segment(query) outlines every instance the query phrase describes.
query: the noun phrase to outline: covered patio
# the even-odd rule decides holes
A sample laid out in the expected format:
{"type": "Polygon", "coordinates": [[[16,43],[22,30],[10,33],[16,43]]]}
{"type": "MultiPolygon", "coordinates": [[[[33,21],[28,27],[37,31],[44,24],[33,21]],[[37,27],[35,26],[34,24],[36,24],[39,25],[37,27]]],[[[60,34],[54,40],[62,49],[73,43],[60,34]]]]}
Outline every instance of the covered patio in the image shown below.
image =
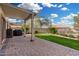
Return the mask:
{"type": "Polygon", "coordinates": [[[6,29],[10,28],[9,27],[9,23],[7,21],[8,19],[6,17],[17,19],[21,19],[24,20],[24,24],[26,24],[26,20],[31,19],[31,36],[30,40],[32,41],[33,33],[33,24],[34,16],[37,14],[28,10],[17,7],[12,5],[8,3],[2,3],[4,4],[0,4],[0,50],[5,43],[7,39],[6,38],[6,29]]]}

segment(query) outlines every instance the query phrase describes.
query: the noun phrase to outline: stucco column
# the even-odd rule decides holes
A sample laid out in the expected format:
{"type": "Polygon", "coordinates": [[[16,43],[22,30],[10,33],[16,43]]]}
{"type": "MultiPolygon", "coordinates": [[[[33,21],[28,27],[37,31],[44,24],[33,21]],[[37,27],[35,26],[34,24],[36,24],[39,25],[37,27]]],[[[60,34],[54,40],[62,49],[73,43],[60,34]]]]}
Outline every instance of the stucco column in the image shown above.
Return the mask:
{"type": "Polygon", "coordinates": [[[31,42],[35,40],[33,39],[34,35],[34,14],[32,14],[31,19],[31,41],[30,39],[31,42]]]}
{"type": "Polygon", "coordinates": [[[2,33],[2,30],[1,29],[2,29],[1,25],[2,27],[1,22],[1,14],[0,12],[0,45],[1,47],[1,43],[2,35],[1,37],[2,33]]]}
{"type": "Polygon", "coordinates": [[[26,24],[26,20],[24,20],[24,26],[23,24],[24,28],[24,38],[26,35],[26,27],[25,29],[26,24]]]}

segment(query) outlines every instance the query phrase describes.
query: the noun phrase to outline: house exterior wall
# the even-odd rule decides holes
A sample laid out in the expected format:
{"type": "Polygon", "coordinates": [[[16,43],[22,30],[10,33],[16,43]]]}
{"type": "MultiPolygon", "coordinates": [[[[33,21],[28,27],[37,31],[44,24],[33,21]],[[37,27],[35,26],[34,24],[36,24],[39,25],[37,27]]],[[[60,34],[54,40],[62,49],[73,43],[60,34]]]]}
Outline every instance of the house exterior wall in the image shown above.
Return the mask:
{"type": "Polygon", "coordinates": [[[3,45],[3,44],[6,40],[6,21],[3,13],[1,7],[0,9],[0,49],[3,45]]]}

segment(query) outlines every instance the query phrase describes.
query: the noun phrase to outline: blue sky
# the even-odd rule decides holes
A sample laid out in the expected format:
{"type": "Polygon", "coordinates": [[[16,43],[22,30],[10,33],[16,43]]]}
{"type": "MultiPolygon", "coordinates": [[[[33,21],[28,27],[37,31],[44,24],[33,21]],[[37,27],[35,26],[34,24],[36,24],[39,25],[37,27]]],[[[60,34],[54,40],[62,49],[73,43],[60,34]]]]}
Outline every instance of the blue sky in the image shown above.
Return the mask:
{"type": "Polygon", "coordinates": [[[25,9],[28,8],[28,9],[31,9],[34,10],[35,12],[38,12],[36,10],[40,10],[40,12],[38,13],[38,16],[40,16],[42,18],[43,17],[43,18],[49,18],[52,21],[53,24],[58,24],[59,25],[59,24],[64,24],[65,23],[65,25],[69,25],[72,26],[74,24],[73,17],[78,15],[77,14],[79,14],[79,3],[36,3],[36,4],[27,4],[27,5],[26,4],[14,4],[14,5],[21,5],[21,7],[25,8],[25,9]],[[33,7],[34,9],[32,9],[33,7]],[[29,5],[27,6],[27,5],[29,5]],[[35,9],[37,9],[35,10],[35,9]]]}
{"type": "MultiPolygon", "coordinates": [[[[55,22],[56,23],[62,20],[60,18],[64,17],[71,14],[71,13],[76,14],[79,12],[79,4],[77,3],[68,4],[66,3],[53,3],[53,4],[58,6],[54,7],[48,7],[44,6],[46,7],[41,6],[43,7],[42,11],[37,15],[44,17],[50,17],[51,14],[57,14],[59,16],[53,19],[55,19],[54,23],[55,22]],[[65,8],[64,7],[68,9],[70,10],[61,10],[61,8],[65,8]],[[57,7],[60,5],[62,5],[62,7],[60,8],[57,7]]],[[[40,5],[41,5],[41,4],[40,3],[40,5]]]]}
{"type": "MultiPolygon", "coordinates": [[[[50,15],[51,13],[55,13],[60,15],[60,17],[65,16],[71,13],[75,13],[79,12],[79,4],[78,3],[74,3],[66,5],[68,4],[66,3],[58,3],[57,4],[57,5],[60,5],[62,4],[63,6],[61,7],[65,7],[69,9],[69,11],[63,11],[59,9],[61,8],[55,7],[49,7],[51,8],[47,7],[43,7],[42,5],[43,8],[40,14],[42,16],[50,15]],[[62,14],[61,15],[61,13],[62,13],[62,14]]],[[[55,5],[56,3],[52,3],[55,5]]],[[[40,3],[40,5],[41,5],[41,4],[40,3]]]]}

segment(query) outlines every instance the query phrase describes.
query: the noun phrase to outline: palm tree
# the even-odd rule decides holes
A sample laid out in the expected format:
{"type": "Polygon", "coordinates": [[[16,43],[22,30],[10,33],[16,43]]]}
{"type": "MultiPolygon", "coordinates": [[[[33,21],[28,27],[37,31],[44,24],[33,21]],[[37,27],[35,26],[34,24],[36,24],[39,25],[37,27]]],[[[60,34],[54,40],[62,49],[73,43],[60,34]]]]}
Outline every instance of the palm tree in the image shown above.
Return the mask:
{"type": "Polygon", "coordinates": [[[75,24],[74,25],[75,27],[79,27],[79,13],[78,16],[74,16],[74,20],[75,24]]]}

